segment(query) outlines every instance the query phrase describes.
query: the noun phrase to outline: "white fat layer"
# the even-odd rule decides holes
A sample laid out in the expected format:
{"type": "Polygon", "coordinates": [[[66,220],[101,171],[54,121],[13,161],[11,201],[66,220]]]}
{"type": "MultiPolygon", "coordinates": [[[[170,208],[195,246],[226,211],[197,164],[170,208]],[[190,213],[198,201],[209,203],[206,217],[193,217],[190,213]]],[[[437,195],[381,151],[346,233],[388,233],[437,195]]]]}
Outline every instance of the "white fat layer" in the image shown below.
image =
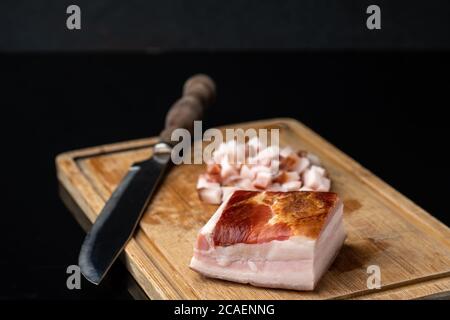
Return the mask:
{"type": "Polygon", "coordinates": [[[342,222],[337,225],[335,229],[327,241],[325,241],[318,246],[317,253],[315,256],[313,265],[314,273],[314,281],[317,283],[333,262],[345,240],[346,234],[344,226],[342,222]]]}
{"type": "Polygon", "coordinates": [[[346,236],[342,221],[334,225],[333,232],[331,232],[320,242],[316,248],[316,253],[313,258],[309,259],[287,260],[288,261],[276,260],[254,260],[228,261],[224,265],[222,260],[219,262],[209,255],[195,254],[191,261],[190,267],[207,276],[242,283],[248,283],[256,286],[291,289],[298,290],[313,290],[327,269],[334,260],[338,252],[344,241],[346,236]]]}
{"type": "MultiPolygon", "coordinates": [[[[247,283],[258,286],[299,290],[313,290],[322,276],[333,261],[345,240],[346,234],[342,220],[343,214],[343,204],[339,203],[323,231],[317,240],[296,236],[284,241],[276,240],[259,244],[238,244],[226,247],[210,247],[208,251],[196,250],[190,264],[191,268],[207,276],[243,283],[247,283]]],[[[202,228],[201,233],[212,243],[212,232],[224,209],[223,203],[207,224],[202,228]]]]}
{"type": "Polygon", "coordinates": [[[281,288],[299,290],[313,290],[316,284],[312,270],[312,260],[288,261],[290,262],[276,261],[267,261],[260,264],[250,261],[244,264],[237,262],[225,268],[218,265],[210,263],[194,256],[191,261],[190,266],[193,269],[207,276],[241,283],[248,283],[257,286],[276,288],[281,288]]]}
{"type": "Polygon", "coordinates": [[[195,252],[207,255],[221,261],[221,263],[225,263],[224,260],[228,260],[228,263],[241,260],[265,261],[269,260],[278,261],[283,261],[303,259],[311,259],[313,256],[316,241],[305,237],[294,236],[286,240],[275,240],[258,244],[252,244],[240,243],[229,246],[222,246],[210,247],[207,251],[203,250],[194,249],[195,252]]]}

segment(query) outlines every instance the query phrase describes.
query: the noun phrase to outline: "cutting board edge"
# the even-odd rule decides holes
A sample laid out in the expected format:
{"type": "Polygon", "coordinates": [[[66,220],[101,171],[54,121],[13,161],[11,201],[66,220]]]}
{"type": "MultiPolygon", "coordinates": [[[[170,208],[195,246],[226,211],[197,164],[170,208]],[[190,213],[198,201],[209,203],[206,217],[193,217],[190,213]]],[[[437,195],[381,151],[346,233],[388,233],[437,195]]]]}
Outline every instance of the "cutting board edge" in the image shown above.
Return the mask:
{"type": "Polygon", "coordinates": [[[398,287],[387,288],[379,291],[375,289],[371,292],[361,295],[357,295],[353,297],[349,297],[350,300],[377,300],[396,299],[397,295],[402,294],[401,300],[411,299],[414,300],[439,298],[449,300],[450,298],[450,276],[445,276],[443,277],[427,279],[423,281],[415,283],[407,283],[398,287]]]}
{"type": "MultiPolygon", "coordinates": [[[[107,153],[142,147],[148,147],[155,143],[158,139],[157,137],[153,137],[121,142],[117,142],[100,146],[86,148],[65,152],[58,155],[55,159],[58,179],[73,197],[87,215],[92,223],[95,219],[94,209],[85,199],[73,184],[79,182],[68,179],[67,171],[76,170],[81,171],[77,164],[77,159],[107,153]]],[[[450,234],[450,229],[438,220],[376,176],[347,155],[329,143],[324,139],[295,119],[289,118],[276,118],[236,124],[221,127],[233,127],[253,125],[262,126],[266,124],[274,125],[278,123],[296,127],[301,130],[307,130],[309,135],[320,140],[324,144],[346,160],[357,166],[358,170],[363,170],[364,176],[375,179],[374,183],[390,188],[389,192],[393,192],[395,196],[399,196],[404,200],[410,203],[420,215],[433,220],[430,226],[431,229],[437,228],[442,232],[450,234]]],[[[143,279],[144,273],[148,275],[152,274],[141,270],[146,267],[135,263],[131,257],[135,252],[129,253],[128,245],[126,249],[127,256],[125,263],[127,268],[150,298],[155,299],[179,299],[184,297],[159,292],[155,292],[155,288],[148,288],[145,282],[148,278],[143,279]]],[[[104,202],[97,194],[98,199],[91,199],[94,203],[101,204],[100,209],[104,202]]],[[[90,183],[83,177],[78,177],[85,180],[84,185],[90,188],[90,183]]],[[[401,286],[387,290],[401,290],[401,286]]],[[[420,281],[412,285],[420,286],[423,283],[420,281]]],[[[354,296],[358,299],[366,295],[354,296]]],[[[142,254],[146,256],[141,247],[142,254]]],[[[94,189],[92,194],[96,194],[94,189]]],[[[153,271],[158,271],[156,267],[153,271]]]]}

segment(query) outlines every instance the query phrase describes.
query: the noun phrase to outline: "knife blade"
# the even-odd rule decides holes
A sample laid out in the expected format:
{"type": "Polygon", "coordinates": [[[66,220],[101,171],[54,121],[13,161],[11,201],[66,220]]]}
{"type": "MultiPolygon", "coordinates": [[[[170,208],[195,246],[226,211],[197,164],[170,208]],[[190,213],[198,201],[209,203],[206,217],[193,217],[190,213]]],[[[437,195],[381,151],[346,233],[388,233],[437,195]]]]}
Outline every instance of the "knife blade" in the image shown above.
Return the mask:
{"type": "Polygon", "coordinates": [[[112,194],[110,198],[106,203],[84,241],[80,251],[78,262],[81,271],[85,278],[95,284],[99,284],[122,251],[133,234],[147,206],[164,175],[171,165],[171,151],[174,143],[171,139],[172,131],[178,128],[183,128],[192,132],[194,120],[200,120],[206,107],[215,99],[215,84],[207,75],[196,75],[187,80],[183,89],[183,96],[171,108],[166,117],[165,129],[160,133],[160,142],[154,146],[152,158],[133,164],[112,194]]]}

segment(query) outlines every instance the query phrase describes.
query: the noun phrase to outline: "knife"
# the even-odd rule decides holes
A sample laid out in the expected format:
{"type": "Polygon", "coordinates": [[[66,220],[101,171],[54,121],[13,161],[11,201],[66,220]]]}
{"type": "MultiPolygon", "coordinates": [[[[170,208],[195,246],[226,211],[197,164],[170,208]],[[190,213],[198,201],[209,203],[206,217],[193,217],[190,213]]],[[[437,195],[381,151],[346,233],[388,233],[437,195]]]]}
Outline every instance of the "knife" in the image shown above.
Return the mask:
{"type": "Polygon", "coordinates": [[[142,215],[164,175],[171,165],[171,151],[175,142],[171,140],[172,131],[180,127],[188,130],[192,133],[195,120],[200,120],[203,116],[204,110],[215,100],[215,84],[211,78],[205,75],[200,74],[191,77],[184,84],[182,97],[173,104],[166,116],[164,130],[160,133],[159,142],[154,145],[152,157],[143,161],[134,163],[106,203],[83,243],[80,252],[78,261],[80,269],[85,278],[95,284],[99,284],[109,269],[120,254],[131,237],[142,215]]]}

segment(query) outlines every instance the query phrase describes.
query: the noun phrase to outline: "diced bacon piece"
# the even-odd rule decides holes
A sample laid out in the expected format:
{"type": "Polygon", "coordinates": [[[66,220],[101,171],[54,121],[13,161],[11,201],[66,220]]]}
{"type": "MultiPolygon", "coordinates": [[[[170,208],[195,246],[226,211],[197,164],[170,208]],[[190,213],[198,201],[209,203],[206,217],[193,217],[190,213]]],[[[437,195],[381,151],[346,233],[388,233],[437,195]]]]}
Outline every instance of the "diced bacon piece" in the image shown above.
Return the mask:
{"type": "Polygon", "coordinates": [[[303,157],[307,157],[308,153],[307,151],[303,150],[299,150],[297,153],[298,156],[302,158],[303,157]]]}
{"type": "Polygon", "coordinates": [[[260,165],[268,167],[270,167],[270,166],[272,159],[267,157],[263,158],[264,157],[261,157],[257,159],[257,163],[260,165]]]}
{"type": "Polygon", "coordinates": [[[313,290],[338,253],[345,239],[346,235],[343,223],[343,204],[335,193],[323,192],[259,192],[237,190],[219,208],[199,232],[191,261],[190,267],[205,276],[263,287],[292,289],[297,290],[313,290]]]}
{"type": "Polygon", "coordinates": [[[270,146],[260,151],[258,155],[256,157],[257,163],[264,166],[270,166],[270,165],[272,161],[279,158],[279,148],[275,146],[270,146]]]}
{"type": "Polygon", "coordinates": [[[272,176],[274,176],[279,173],[280,169],[280,161],[276,159],[273,159],[270,164],[270,169],[272,176]]]}
{"type": "Polygon", "coordinates": [[[212,188],[220,188],[220,184],[216,182],[212,182],[206,174],[201,174],[203,175],[200,175],[198,180],[197,183],[197,189],[212,188]]]}
{"type": "Polygon", "coordinates": [[[310,153],[307,153],[307,157],[313,165],[321,166],[319,165],[321,165],[321,161],[320,161],[319,157],[314,154],[310,153]]]}
{"type": "Polygon", "coordinates": [[[331,182],[328,178],[324,176],[326,172],[324,171],[326,170],[321,167],[320,167],[313,165],[303,174],[303,177],[304,185],[309,188],[318,191],[329,191],[331,186],[331,182]]]}
{"type": "Polygon", "coordinates": [[[256,173],[250,169],[247,165],[243,165],[241,168],[240,173],[241,178],[245,179],[249,179],[252,180],[256,177],[256,173]]]}
{"type": "Polygon", "coordinates": [[[323,177],[324,172],[323,168],[318,167],[316,166],[312,166],[312,167],[306,170],[303,174],[303,182],[305,186],[312,189],[317,190],[321,184],[321,181],[323,177]]]}
{"type": "Polygon", "coordinates": [[[221,176],[224,180],[225,179],[231,176],[237,176],[238,174],[238,172],[236,168],[232,165],[225,159],[221,161],[221,176]]]}
{"type": "Polygon", "coordinates": [[[308,158],[304,157],[300,157],[299,160],[296,165],[294,169],[294,171],[295,171],[300,174],[304,172],[310,165],[310,161],[308,158]]]}
{"type": "Polygon", "coordinates": [[[285,191],[282,188],[281,184],[279,183],[274,183],[270,185],[269,185],[267,189],[269,191],[274,191],[276,192],[281,191],[285,191]]]}
{"type": "Polygon", "coordinates": [[[253,187],[252,180],[248,179],[243,179],[239,181],[236,186],[237,186],[237,188],[244,190],[251,190],[255,189],[253,187]]]}
{"type": "Polygon", "coordinates": [[[285,158],[289,156],[290,154],[294,153],[291,147],[285,147],[280,150],[280,157],[285,158]]]}
{"type": "Polygon", "coordinates": [[[240,169],[243,164],[246,163],[246,159],[245,148],[243,145],[238,145],[233,153],[229,155],[228,160],[229,158],[230,163],[238,169],[240,169]]]}
{"type": "Polygon", "coordinates": [[[200,199],[204,202],[211,204],[220,204],[222,200],[222,190],[220,186],[216,188],[207,188],[199,189],[198,191],[200,199]]]}
{"type": "Polygon", "coordinates": [[[205,175],[207,176],[208,181],[212,182],[221,183],[222,179],[220,175],[221,174],[214,174],[214,175],[206,173],[205,175]]]}
{"type": "Polygon", "coordinates": [[[256,136],[249,140],[247,144],[249,148],[249,155],[253,157],[255,157],[263,146],[260,140],[257,136],[256,136]]]}
{"type": "Polygon", "coordinates": [[[273,178],[273,182],[276,183],[281,184],[286,182],[288,178],[286,172],[287,171],[282,170],[273,178]]]}
{"type": "Polygon", "coordinates": [[[226,149],[226,145],[224,144],[220,144],[218,148],[214,151],[213,155],[213,159],[215,163],[221,163],[224,158],[227,157],[226,149]]]}
{"type": "Polygon", "coordinates": [[[199,189],[208,187],[209,182],[205,174],[201,174],[198,179],[196,188],[199,189]]]}
{"type": "Polygon", "coordinates": [[[221,162],[226,156],[225,154],[221,153],[220,153],[216,151],[215,153],[214,151],[213,158],[213,162],[216,163],[221,163],[221,162]]]}
{"type": "Polygon", "coordinates": [[[294,171],[297,166],[300,159],[297,154],[293,153],[291,153],[288,157],[284,158],[282,158],[280,164],[280,168],[287,171],[294,171]]]}
{"type": "Polygon", "coordinates": [[[272,177],[270,173],[264,172],[258,172],[256,176],[256,178],[253,182],[253,186],[256,188],[260,189],[264,189],[268,187],[272,180],[272,177]]]}
{"type": "Polygon", "coordinates": [[[230,186],[234,185],[239,181],[242,179],[240,175],[231,175],[222,180],[222,185],[226,186],[230,186]]]}
{"type": "Polygon", "coordinates": [[[207,165],[207,173],[214,175],[217,175],[221,173],[221,168],[220,164],[212,163],[208,164],[207,165]]]}
{"type": "Polygon", "coordinates": [[[319,187],[315,190],[318,191],[326,192],[330,191],[331,187],[331,183],[330,179],[323,177],[322,176],[319,187]]]}
{"type": "Polygon", "coordinates": [[[301,182],[299,181],[290,181],[285,183],[281,185],[283,191],[298,191],[301,187],[301,182]]]}
{"type": "Polygon", "coordinates": [[[255,157],[248,157],[246,161],[246,164],[250,166],[248,167],[252,167],[258,165],[258,159],[255,157]]]}
{"type": "Polygon", "coordinates": [[[280,171],[280,172],[273,181],[277,183],[283,184],[287,182],[294,181],[298,181],[300,180],[300,176],[297,172],[293,171],[291,172],[290,170],[289,172],[285,171],[280,171]]]}
{"type": "Polygon", "coordinates": [[[218,183],[220,187],[233,187],[246,190],[269,190],[284,191],[299,190],[329,191],[331,183],[324,168],[319,165],[320,161],[316,156],[305,151],[294,152],[291,147],[285,147],[281,149],[277,146],[267,146],[257,137],[252,137],[246,144],[241,144],[234,140],[223,143],[214,151],[212,159],[207,160],[206,173],[199,177],[197,189],[216,188],[218,183]]]}
{"type": "Polygon", "coordinates": [[[235,140],[231,140],[226,143],[226,151],[228,162],[233,165],[236,165],[244,161],[245,161],[245,147],[242,145],[238,145],[236,141],[235,140]]]}
{"type": "Polygon", "coordinates": [[[300,180],[300,176],[298,172],[292,171],[288,171],[290,172],[286,172],[286,178],[287,176],[286,182],[296,181],[300,180]]]}
{"type": "Polygon", "coordinates": [[[271,173],[271,171],[269,167],[258,165],[259,166],[255,166],[251,168],[251,171],[256,175],[261,172],[267,173],[271,173]]]}
{"type": "Polygon", "coordinates": [[[312,170],[316,170],[321,176],[324,176],[325,174],[325,169],[322,167],[316,165],[312,165],[311,168],[312,170]]]}

